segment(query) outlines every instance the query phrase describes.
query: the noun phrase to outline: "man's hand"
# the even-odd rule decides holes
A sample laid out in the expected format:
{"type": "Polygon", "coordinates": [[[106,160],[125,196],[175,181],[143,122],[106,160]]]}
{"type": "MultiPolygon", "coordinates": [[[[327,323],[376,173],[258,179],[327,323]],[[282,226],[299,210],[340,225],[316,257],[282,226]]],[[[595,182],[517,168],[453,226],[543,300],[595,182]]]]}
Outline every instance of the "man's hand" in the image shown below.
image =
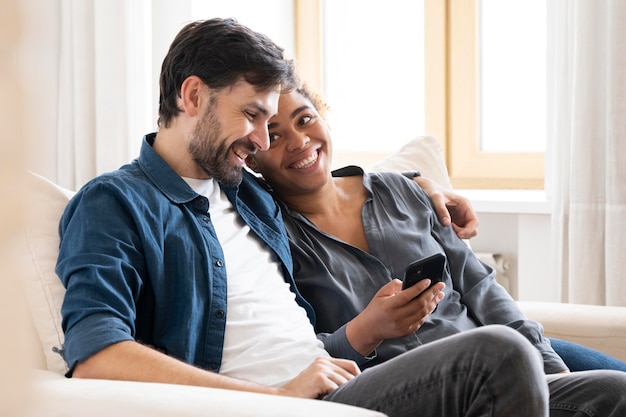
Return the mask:
{"type": "Polygon", "coordinates": [[[377,292],[368,305],[360,314],[349,322],[346,328],[346,337],[353,348],[362,355],[368,355],[385,339],[404,337],[418,330],[444,296],[443,290],[445,287],[445,283],[437,283],[428,289],[431,280],[423,280],[402,291],[402,281],[395,279],[385,285],[377,292]]]}
{"type": "Polygon", "coordinates": [[[477,235],[479,222],[477,215],[473,209],[469,200],[459,195],[429,179],[424,177],[415,177],[414,181],[427,193],[433,204],[440,222],[445,226],[451,225],[459,238],[468,239],[477,235]]]}
{"type": "Polygon", "coordinates": [[[277,389],[276,393],[280,395],[307,398],[319,398],[327,394],[360,374],[360,370],[355,362],[346,359],[330,358],[317,358],[312,364],[300,373],[297,377],[277,389]]]}

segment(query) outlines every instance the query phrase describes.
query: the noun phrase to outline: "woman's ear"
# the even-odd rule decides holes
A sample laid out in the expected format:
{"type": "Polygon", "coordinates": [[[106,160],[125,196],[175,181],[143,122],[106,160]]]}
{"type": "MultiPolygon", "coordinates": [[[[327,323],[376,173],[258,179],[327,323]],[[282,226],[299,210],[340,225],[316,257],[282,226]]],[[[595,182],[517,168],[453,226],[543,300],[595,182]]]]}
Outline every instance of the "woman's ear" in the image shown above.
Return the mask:
{"type": "Polygon", "coordinates": [[[180,99],[181,106],[183,110],[188,116],[193,117],[198,116],[202,102],[202,92],[204,88],[207,88],[203,81],[198,76],[191,76],[184,80],[181,86],[180,99]]]}

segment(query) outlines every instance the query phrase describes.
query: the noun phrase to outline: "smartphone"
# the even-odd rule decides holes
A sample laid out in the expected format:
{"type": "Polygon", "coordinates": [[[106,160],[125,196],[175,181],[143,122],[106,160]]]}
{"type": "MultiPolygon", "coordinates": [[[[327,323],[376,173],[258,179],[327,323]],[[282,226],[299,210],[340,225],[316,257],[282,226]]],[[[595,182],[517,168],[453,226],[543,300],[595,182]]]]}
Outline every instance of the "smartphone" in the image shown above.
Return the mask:
{"type": "Polygon", "coordinates": [[[445,263],[445,255],[438,253],[431,256],[413,262],[406,267],[403,280],[403,289],[409,288],[421,280],[427,278],[431,280],[431,286],[437,282],[441,282],[443,280],[443,276],[445,263]]]}

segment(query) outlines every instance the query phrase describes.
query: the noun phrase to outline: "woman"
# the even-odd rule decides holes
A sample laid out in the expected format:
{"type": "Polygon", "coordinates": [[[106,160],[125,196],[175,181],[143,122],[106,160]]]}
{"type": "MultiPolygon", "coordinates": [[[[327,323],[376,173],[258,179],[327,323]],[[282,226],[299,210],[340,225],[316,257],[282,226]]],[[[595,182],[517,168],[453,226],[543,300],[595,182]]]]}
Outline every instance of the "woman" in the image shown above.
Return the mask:
{"type": "MultiPolygon", "coordinates": [[[[494,270],[479,261],[452,228],[440,225],[427,194],[402,175],[389,173],[367,174],[357,167],[348,167],[330,174],[332,147],[328,126],[320,113],[325,110],[323,102],[302,88],[280,98],[278,115],[269,121],[270,150],[252,155],[247,164],[262,175],[285,206],[283,213],[291,240],[296,280],[300,291],[316,310],[316,328],[331,355],[355,360],[364,368],[383,362],[409,349],[462,331],[489,324],[503,324],[518,330],[542,353],[546,373],[568,372],[568,367],[543,335],[540,324],[526,319],[516,303],[496,281],[494,270]],[[442,253],[447,258],[443,282],[428,288],[429,282],[425,280],[402,292],[399,279],[408,263],[435,254],[442,253]]],[[[590,368],[615,368],[626,370],[626,365],[598,352],[587,350],[585,354],[592,353],[594,360],[601,359],[605,364],[581,365],[590,368]]],[[[569,354],[572,347],[581,347],[559,340],[558,347],[569,354]]]]}

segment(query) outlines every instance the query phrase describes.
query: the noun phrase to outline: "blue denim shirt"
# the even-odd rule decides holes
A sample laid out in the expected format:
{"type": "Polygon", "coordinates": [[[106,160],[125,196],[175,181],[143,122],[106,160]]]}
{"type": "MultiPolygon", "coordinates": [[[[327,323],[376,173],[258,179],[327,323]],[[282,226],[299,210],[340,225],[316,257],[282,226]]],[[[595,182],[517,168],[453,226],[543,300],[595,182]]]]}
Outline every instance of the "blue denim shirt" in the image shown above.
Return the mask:
{"type": "MultiPolygon", "coordinates": [[[[219,372],[223,348],[227,306],[227,279],[223,253],[208,213],[208,200],[191,189],[183,179],[151,148],[156,134],[144,136],[140,157],[116,171],[99,176],[85,185],[70,202],[62,217],[59,228],[61,241],[56,270],[66,289],[62,311],[64,336],[63,355],[71,371],[76,364],[109,345],[126,340],[135,340],[191,364],[219,372]]],[[[280,209],[266,190],[253,176],[244,171],[244,178],[239,187],[223,189],[241,217],[272,251],[300,305],[304,307],[313,322],[313,310],[296,291],[292,275],[292,260],[280,209]]]]}

